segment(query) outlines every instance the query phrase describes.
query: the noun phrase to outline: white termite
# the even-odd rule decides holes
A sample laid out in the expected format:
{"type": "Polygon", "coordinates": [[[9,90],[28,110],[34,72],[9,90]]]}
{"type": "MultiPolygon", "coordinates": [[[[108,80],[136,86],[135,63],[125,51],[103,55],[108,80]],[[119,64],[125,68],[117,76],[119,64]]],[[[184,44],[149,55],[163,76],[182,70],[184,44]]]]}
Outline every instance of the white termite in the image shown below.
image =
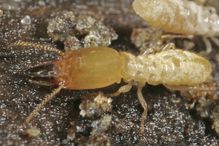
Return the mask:
{"type": "Polygon", "coordinates": [[[199,35],[203,36],[208,52],[212,51],[211,50],[211,45],[206,37],[212,38],[210,39],[219,47],[219,40],[215,37],[219,36],[219,17],[216,11],[213,7],[206,7],[199,5],[192,1],[184,0],[135,0],[133,3],[133,7],[136,13],[146,21],[148,25],[158,28],[166,32],[174,33],[178,34],[187,35],[199,35]]]}

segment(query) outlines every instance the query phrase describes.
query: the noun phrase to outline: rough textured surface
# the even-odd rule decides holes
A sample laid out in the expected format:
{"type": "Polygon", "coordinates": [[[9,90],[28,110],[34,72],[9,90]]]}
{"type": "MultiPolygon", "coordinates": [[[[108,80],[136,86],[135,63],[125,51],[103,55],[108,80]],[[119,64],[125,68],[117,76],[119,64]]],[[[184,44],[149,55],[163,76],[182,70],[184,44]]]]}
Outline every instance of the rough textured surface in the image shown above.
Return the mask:
{"type": "Polygon", "coordinates": [[[73,50],[94,46],[109,46],[111,43],[111,41],[116,40],[118,36],[113,29],[108,27],[103,24],[102,20],[99,20],[92,15],[86,14],[88,15],[82,15],[76,16],[74,12],[72,11],[64,11],[64,12],[56,14],[52,14],[56,16],[50,20],[47,28],[47,32],[49,36],[54,40],[52,41],[60,41],[64,43],[64,47],[65,51],[73,50]]]}
{"type": "Polygon", "coordinates": [[[141,54],[145,54],[150,53],[159,52],[162,47],[163,43],[164,45],[164,40],[162,38],[162,31],[154,28],[148,27],[150,28],[134,28],[131,35],[131,40],[134,45],[138,48],[139,48],[141,54]]]}
{"type": "Polygon", "coordinates": [[[133,3],[133,8],[137,14],[145,20],[149,25],[165,31],[165,32],[169,32],[179,34],[188,35],[192,34],[193,35],[201,35],[210,37],[218,34],[218,27],[217,23],[219,18],[216,11],[213,10],[208,7],[204,7],[203,5],[199,5],[192,1],[188,1],[174,0],[170,1],[166,0],[161,1],[157,0],[149,1],[135,0],[133,3]]]}
{"type": "MultiPolygon", "coordinates": [[[[95,13],[97,16],[104,17],[104,24],[113,28],[119,36],[117,40],[112,43],[111,47],[121,50],[138,54],[138,50],[133,45],[130,40],[132,28],[145,26],[145,23],[132,12],[131,7],[131,0],[93,0],[89,1],[81,0],[70,1],[66,0],[58,0],[52,1],[48,0],[32,1],[2,0],[0,3],[0,9],[3,10],[3,16],[0,17],[0,113],[0,145],[76,145],[83,145],[87,144],[96,145],[168,145],[189,145],[193,146],[200,145],[216,145],[218,141],[216,134],[211,128],[213,116],[208,116],[204,119],[200,118],[199,113],[188,108],[192,102],[182,97],[177,93],[172,93],[162,86],[146,86],[142,92],[149,106],[149,115],[145,123],[145,134],[139,134],[140,117],[143,110],[138,102],[135,88],[127,94],[112,98],[112,103],[108,96],[104,97],[102,102],[104,106],[98,106],[91,104],[99,92],[110,93],[117,90],[120,85],[113,85],[108,88],[88,91],[85,90],[81,91],[63,90],[48,104],[44,108],[37,117],[29,124],[24,124],[24,119],[43,98],[52,91],[53,87],[47,87],[29,83],[27,77],[22,74],[29,66],[56,59],[58,55],[53,52],[34,49],[34,46],[30,47],[15,47],[9,48],[8,45],[16,40],[25,40],[43,43],[47,43],[55,46],[61,50],[64,50],[64,43],[53,43],[47,32],[48,22],[52,13],[56,13],[74,9],[82,14],[95,13]],[[89,109],[93,109],[94,115],[89,117],[84,117],[80,116],[80,112],[89,109]],[[106,111],[101,110],[102,107],[108,107],[106,111]]],[[[214,65],[214,78],[218,83],[218,66],[214,54],[216,54],[216,46],[213,51],[208,57],[214,65]]],[[[207,106],[206,109],[211,115],[212,109],[207,106]]],[[[213,103],[212,108],[218,105],[218,101],[213,103]]],[[[218,117],[216,108],[213,115],[218,117]]],[[[200,42],[197,46],[204,46],[200,42]]]]}
{"type": "Polygon", "coordinates": [[[138,145],[144,145],[145,143],[149,145],[175,145],[179,144],[186,145],[200,145],[204,144],[209,145],[213,145],[216,139],[211,136],[205,136],[205,131],[206,129],[202,121],[193,119],[195,117],[188,116],[190,112],[186,109],[185,102],[181,99],[177,95],[168,93],[165,91],[159,90],[159,94],[156,93],[158,89],[151,88],[153,89],[145,89],[145,93],[149,91],[153,94],[147,94],[146,99],[150,106],[149,115],[145,125],[145,134],[139,136],[137,129],[139,129],[139,125],[136,123],[139,123],[139,109],[138,102],[135,98],[134,101],[132,95],[126,96],[125,100],[123,99],[120,104],[116,105],[115,116],[114,114],[113,121],[114,127],[117,132],[113,132],[113,137],[115,140],[115,144],[123,144],[124,142],[129,145],[130,143],[138,145]],[[124,122],[128,124],[123,125],[124,122]],[[130,111],[127,113],[124,111],[130,111]],[[132,100],[132,102],[127,102],[132,100]],[[121,134],[121,136],[117,135],[121,134]]]}

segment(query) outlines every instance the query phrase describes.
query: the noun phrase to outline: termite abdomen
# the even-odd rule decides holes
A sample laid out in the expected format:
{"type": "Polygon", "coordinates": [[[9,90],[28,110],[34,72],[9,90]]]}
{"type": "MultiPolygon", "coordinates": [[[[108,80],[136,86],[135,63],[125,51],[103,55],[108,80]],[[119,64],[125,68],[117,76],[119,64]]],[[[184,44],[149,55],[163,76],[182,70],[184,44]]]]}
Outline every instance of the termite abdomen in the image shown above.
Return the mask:
{"type": "Polygon", "coordinates": [[[142,55],[136,57],[130,54],[126,53],[124,54],[128,60],[125,64],[124,72],[123,77],[126,80],[133,80],[138,82],[147,83],[151,85],[158,85],[160,84],[172,86],[190,86],[199,84],[207,81],[211,78],[212,68],[210,62],[206,59],[196,54],[186,51],[176,49],[174,50],[168,50],[146,56],[142,55]]]}

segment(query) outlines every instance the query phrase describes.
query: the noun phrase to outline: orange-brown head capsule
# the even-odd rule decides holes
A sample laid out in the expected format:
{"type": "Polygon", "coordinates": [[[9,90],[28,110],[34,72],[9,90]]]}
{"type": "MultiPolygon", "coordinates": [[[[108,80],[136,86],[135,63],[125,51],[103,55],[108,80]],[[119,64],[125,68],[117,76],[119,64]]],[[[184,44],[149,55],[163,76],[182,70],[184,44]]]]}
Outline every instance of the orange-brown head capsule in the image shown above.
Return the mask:
{"type": "Polygon", "coordinates": [[[92,89],[105,87],[117,82],[120,82],[121,78],[122,63],[120,55],[116,50],[106,47],[94,47],[92,48],[84,48],[77,50],[69,51],[63,54],[58,60],[53,62],[55,69],[56,74],[55,79],[55,83],[60,84],[60,83],[64,84],[64,87],[68,89],[92,89]]]}

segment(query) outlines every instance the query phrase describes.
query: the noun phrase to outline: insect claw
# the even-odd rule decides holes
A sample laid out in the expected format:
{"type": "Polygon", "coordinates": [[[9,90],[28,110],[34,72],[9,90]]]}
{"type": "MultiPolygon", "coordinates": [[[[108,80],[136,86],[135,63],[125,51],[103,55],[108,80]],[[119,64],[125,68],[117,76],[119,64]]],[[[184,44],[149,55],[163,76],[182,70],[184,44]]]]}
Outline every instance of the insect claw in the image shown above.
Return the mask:
{"type": "Polygon", "coordinates": [[[172,50],[176,48],[174,43],[169,43],[165,45],[162,45],[164,46],[156,50],[154,49],[156,48],[148,48],[148,49],[144,51],[142,55],[148,56],[147,55],[153,54],[167,50],[172,50]]]}
{"type": "Polygon", "coordinates": [[[206,47],[206,51],[204,51],[204,54],[208,54],[212,52],[212,47],[211,43],[208,38],[204,37],[202,38],[204,43],[206,47]]]}
{"type": "Polygon", "coordinates": [[[125,93],[130,91],[132,87],[133,86],[131,82],[126,85],[120,87],[116,92],[109,95],[110,96],[114,96],[112,97],[117,96],[118,96],[122,93],[125,93]]]}
{"type": "Polygon", "coordinates": [[[219,46],[219,39],[215,37],[210,37],[211,40],[218,46],[219,46]]]}
{"type": "Polygon", "coordinates": [[[148,108],[147,102],[145,100],[142,93],[142,88],[144,87],[144,83],[143,85],[139,84],[137,89],[137,93],[138,99],[140,103],[144,110],[141,116],[140,123],[140,133],[144,133],[144,126],[146,118],[147,118],[148,108]]]}
{"type": "Polygon", "coordinates": [[[176,38],[189,39],[193,39],[194,37],[194,35],[184,35],[170,34],[165,34],[161,36],[161,39],[166,40],[171,40],[176,38]]]}
{"type": "Polygon", "coordinates": [[[169,43],[165,45],[161,50],[162,51],[167,50],[171,50],[176,48],[174,43],[169,43]]]}

